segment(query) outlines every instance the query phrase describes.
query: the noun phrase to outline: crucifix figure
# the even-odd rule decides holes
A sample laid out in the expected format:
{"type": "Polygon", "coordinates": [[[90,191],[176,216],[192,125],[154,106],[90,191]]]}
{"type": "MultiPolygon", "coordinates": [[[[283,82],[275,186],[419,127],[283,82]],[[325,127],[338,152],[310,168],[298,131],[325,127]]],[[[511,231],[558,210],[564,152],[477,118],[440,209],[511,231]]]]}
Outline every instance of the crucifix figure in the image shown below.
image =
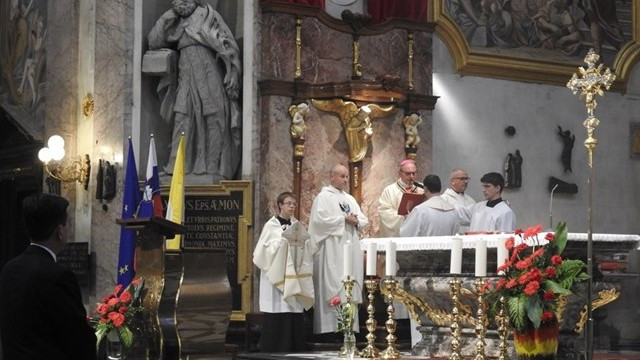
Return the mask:
{"type": "Polygon", "coordinates": [[[617,76],[608,68],[602,73],[603,64],[595,65],[599,60],[599,55],[591,48],[584,60],[588,65],[587,69],[579,66],[580,78],[575,72],[567,84],[567,86],[575,95],[580,90],[580,97],[584,96],[588,115],[587,119],[582,124],[587,128],[588,136],[584,143],[588,150],[588,162],[590,167],[592,167],[592,157],[597,141],[593,136],[595,128],[599,125],[599,121],[593,114],[597,104],[595,97],[597,95],[604,96],[603,86],[607,91],[617,76]]]}

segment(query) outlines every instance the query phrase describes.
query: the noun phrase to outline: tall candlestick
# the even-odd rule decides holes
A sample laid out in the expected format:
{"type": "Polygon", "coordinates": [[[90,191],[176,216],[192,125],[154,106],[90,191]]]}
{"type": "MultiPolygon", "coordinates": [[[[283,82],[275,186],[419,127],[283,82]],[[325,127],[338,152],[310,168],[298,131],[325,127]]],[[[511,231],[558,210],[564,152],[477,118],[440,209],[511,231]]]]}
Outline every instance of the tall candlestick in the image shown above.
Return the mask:
{"type": "Polygon", "coordinates": [[[487,241],[484,239],[478,239],[475,243],[475,277],[486,277],[487,271],[486,272],[487,256],[487,241]]]}
{"type": "Polygon", "coordinates": [[[386,245],[386,270],[385,274],[388,276],[395,276],[396,274],[396,243],[392,241],[389,241],[386,245]]]}
{"type": "Polygon", "coordinates": [[[367,254],[366,261],[366,275],[369,276],[375,276],[376,274],[377,248],[377,244],[373,242],[369,242],[367,245],[366,250],[367,254]]]}
{"type": "Polygon", "coordinates": [[[343,247],[343,275],[345,278],[353,275],[353,263],[352,244],[350,243],[346,243],[343,247]]]}
{"type": "MultiPolygon", "coordinates": [[[[498,268],[504,264],[505,262],[509,257],[508,250],[507,250],[505,245],[507,238],[499,238],[497,242],[497,266],[498,268]]],[[[505,273],[501,271],[499,274],[505,273]]]]}
{"type": "Polygon", "coordinates": [[[452,237],[451,247],[450,270],[450,274],[461,274],[462,260],[462,238],[456,237],[452,237]]]}

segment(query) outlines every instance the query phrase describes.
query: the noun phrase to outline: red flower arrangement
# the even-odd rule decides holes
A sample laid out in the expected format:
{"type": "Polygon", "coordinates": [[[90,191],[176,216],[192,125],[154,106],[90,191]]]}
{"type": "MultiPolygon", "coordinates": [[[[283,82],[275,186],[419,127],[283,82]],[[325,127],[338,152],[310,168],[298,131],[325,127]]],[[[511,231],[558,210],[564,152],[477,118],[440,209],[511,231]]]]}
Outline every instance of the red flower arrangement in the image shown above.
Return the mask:
{"type": "Polygon", "coordinates": [[[134,321],[143,310],[141,302],[140,294],[143,287],[143,278],[135,278],[123,291],[122,285],[116,286],[113,293],[106,296],[98,303],[95,311],[95,315],[91,320],[94,325],[98,346],[103,338],[112,330],[116,330],[122,342],[126,347],[130,347],[133,341],[133,333],[131,329],[134,321]]]}
{"type": "Polygon", "coordinates": [[[588,276],[585,272],[586,266],[583,261],[563,259],[561,255],[565,248],[567,241],[567,228],[565,223],[560,223],[556,229],[555,233],[547,233],[544,237],[545,241],[538,240],[538,235],[543,228],[539,225],[523,230],[516,230],[516,237],[509,238],[505,243],[505,247],[509,250],[510,256],[498,269],[504,275],[495,283],[488,282],[485,286],[487,302],[494,304],[494,311],[500,297],[504,296],[507,302],[507,311],[511,326],[518,331],[523,331],[528,328],[539,328],[542,323],[555,321],[556,300],[559,295],[570,295],[574,283],[587,280],[588,276]]]}
{"type": "Polygon", "coordinates": [[[338,320],[336,332],[353,333],[353,327],[355,311],[358,311],[355,305],[349,302],[342,304],[340,297],[336,295],[329,301],[331,306],[334,307],[337,313],[337,320],[338,320]]]}

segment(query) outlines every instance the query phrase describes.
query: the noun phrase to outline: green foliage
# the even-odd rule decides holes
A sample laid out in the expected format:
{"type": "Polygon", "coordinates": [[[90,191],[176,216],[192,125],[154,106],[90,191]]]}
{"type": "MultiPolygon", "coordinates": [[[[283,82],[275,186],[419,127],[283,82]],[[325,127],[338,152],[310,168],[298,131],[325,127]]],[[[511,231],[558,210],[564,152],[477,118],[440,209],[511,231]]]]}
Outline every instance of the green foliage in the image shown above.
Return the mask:
{"type": "Polygon", "coordinates": [[[586,265],[580,260],[564,260],[556,269],[558,278],[561,286],[566,289],[570,289],[575,281],[581,281],[586,280],[590,277],[583,271],[586,269],[586,265]]]}
{"type": "Polygon", "coordinates": [[[508,298],[508,312],[513,326],[517,329],[521,329],[525,327],[525,318],[527,313],[525,305],[526,300],[524,295],[520,295],[520,296],[508,298]]]}
{"type": "Polygon", "coordinates": [[[554,281],[550,280],[546,280],[543,282],[543,286],[545,290],[550,290],[554,292],[554,294],[565,295],[569,295],[573,293],[569,290],[570,287],[568,288],[554,281]]]}
{"type": "Polygon", "coordinates": [[[127,327],[122,327],[118,329],[120,338],[123,343],[126,347],[130,347],[133,341],[133,334],[131,330],[127,327]]]}
{"type": "Polygon", "coordinates": [[[536,296],[527,296],[525,302],[525,307],[527,311],[527,315],[529,319],[536,329],[540,326],[542,311],[543,313],[542,304],[540,298],[536,296]]]}
{"type": "Polygon", "coordinates": [[[552,243],[556,250],[554,254],[558,255],[562,254],[566,246],[568,239],[568,231],[566,223],[562,222],[558,224],[558,225],[555,231],[555,239],[553,243],[552,243]]]}

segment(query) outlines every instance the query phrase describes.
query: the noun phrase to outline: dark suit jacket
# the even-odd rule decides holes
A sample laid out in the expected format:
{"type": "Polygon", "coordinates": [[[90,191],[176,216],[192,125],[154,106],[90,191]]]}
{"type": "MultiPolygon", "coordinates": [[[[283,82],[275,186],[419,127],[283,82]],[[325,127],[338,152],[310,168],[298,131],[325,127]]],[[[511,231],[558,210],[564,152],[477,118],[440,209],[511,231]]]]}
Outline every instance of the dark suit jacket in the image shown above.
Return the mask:
{"type": "Polygon", "coordinates": [[[30,245],[24,253],[7,263],[0,274],[0,333],[2,341],[2,349],[5,360],[96,360],[96,340],[93,330],[88,324],[79,286],[75,275],[55,262],[50,254],[44,249],[30,245]]]}

